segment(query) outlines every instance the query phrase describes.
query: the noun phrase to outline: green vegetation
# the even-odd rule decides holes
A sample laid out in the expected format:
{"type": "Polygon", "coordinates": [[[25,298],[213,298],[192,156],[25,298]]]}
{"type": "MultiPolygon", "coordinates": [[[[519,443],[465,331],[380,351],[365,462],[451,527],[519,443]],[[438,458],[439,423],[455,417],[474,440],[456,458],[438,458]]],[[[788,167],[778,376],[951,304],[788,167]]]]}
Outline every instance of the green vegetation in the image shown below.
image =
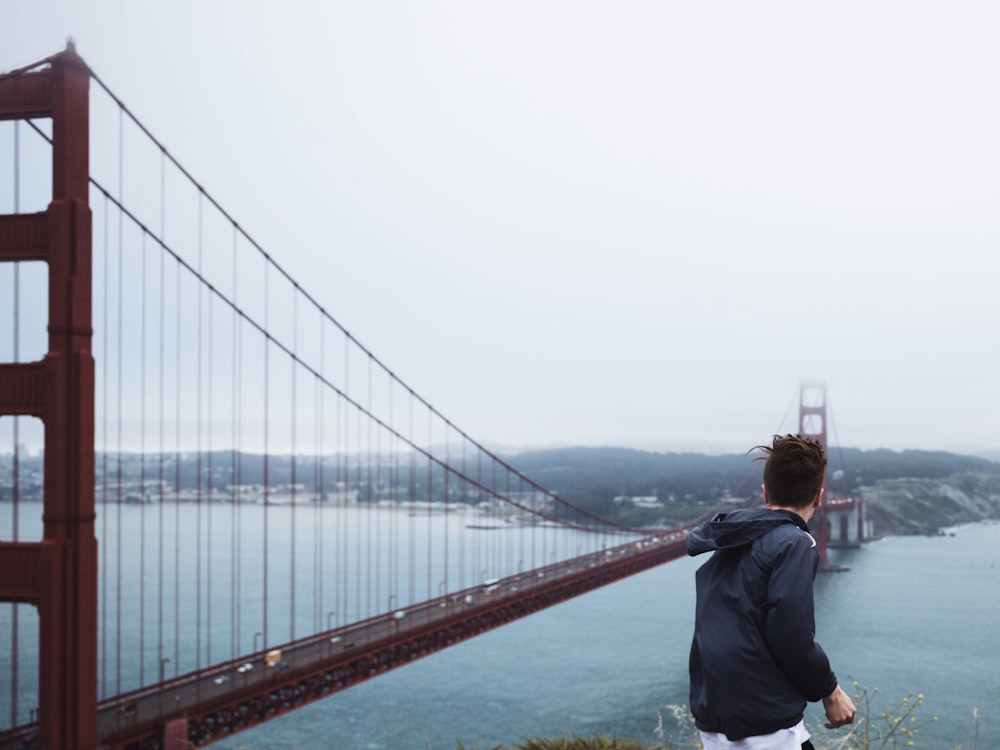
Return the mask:
{"type": "MultiPolygon", "coordinates": [[[[858,708],[857,720],[854,725],[829,733],[821,729],[818,735],[830,734],[839,735],[831,739],[815,735],[812,740],[817,750],[897,750],[901,748],[920,747],[916,738],[922,728],[937,721],[937,717],[919,718],[917,714],[923,702],[923,694],[909,694],[894,704],[879,709],[876,704],[877,688],[869,689],[854,682],[854,701],[858,708]]],[[[690,715],[685,708],[678,706],[665,706],[666,710],[681,729],[681,737],[672,742],[666,741],[662,715],[657,730],[658,740],[653,743],[611,737],[594,734],[588,737],[580,737],[572,733],[553,739],[526,739],[512,746],[497,745],[487,750],[699,750],[701,746],[690,715]]],[[[977,708],[973,711],[974,739],[964,750],[978,750],[978,730],[979,712],[977,708]]],[[[467,748],[459,742],[456,750],[486,750],[478,748],[467,748]]],[[[953,750],[963,750],[963,745],[956,745],[953,750]]]]}
{"type": "MultiPolygon", "coordinates": [[[[665,750],[663,746],[657,745],[652,746],[635,741],[596,735],[588,737],[579,737],[574,734],[570,734],[556,739],[526,739],[510,748],[501,745],[495,746],[489,750],[665,750]]],[[[459,742],[456,750],[480,750],[477,748],[467,748],[459,742]]]]}
{"type": "Polygon", "coordinates": [[[856,692],[853,698],[858,710],[858,721],[846,731],[846,735],[835,742],[834,747],[845,750],[888,750],[903,747],[914,747],[916,736],[921,728],[938,720],[936,716],[919,722],[916,712],[923,702],[923,694],[918,694],[915,699],[912,692],[891,707],[885,706],[880,713],[875,713],[878,709],[872,705],[879,689],[862,687],[855,681],[853,685],[856,692]]]}

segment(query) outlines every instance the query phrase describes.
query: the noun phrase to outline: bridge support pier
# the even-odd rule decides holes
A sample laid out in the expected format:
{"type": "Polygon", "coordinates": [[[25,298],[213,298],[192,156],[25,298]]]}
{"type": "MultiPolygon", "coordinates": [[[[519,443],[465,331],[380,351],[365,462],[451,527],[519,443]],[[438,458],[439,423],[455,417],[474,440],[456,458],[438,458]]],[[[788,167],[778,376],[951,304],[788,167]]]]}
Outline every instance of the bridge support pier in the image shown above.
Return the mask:
{"type": "Polygon", "coordinates": [[[863,500],[859,498],[849,498],[836,501],[826,508],[825,518],[827,543],[831,547],[855,547],[871,536],[870,522],[866,521],[863,500]]]}
{"type": "Polygon", "coordinates": [[[188,740],[188,721],[186,717],[177,717],[166,722],[164,728],[162,750],[187,750],[190,746],[188,740]]]}

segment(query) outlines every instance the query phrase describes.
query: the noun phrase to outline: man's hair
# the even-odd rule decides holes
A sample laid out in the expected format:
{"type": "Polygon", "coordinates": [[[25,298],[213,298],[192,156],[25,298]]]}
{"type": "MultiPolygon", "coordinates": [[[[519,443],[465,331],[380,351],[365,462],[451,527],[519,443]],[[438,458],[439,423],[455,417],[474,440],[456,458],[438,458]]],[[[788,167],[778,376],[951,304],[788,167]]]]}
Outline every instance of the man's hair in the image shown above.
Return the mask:
{"type": "Polygon", "coordinates": [[[758,445],[753,450],[762,450],[766,456],[759,456],[754,460],[765,460],[763,478],[771,504],[792,508],[804,508],[811,504],[823,485],[827,460],[822,445],[814,439],[789,434],[784,436],[774,435],[772,446],[758,445]]]}

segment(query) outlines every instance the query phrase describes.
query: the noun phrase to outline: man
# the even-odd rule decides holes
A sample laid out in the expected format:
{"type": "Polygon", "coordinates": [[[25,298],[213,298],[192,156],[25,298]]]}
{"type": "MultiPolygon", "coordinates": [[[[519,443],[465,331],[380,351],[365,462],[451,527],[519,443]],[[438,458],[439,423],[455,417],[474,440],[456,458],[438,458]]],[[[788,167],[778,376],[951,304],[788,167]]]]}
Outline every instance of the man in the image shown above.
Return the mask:
{"type": "Polygon", "coordinates": [[[829,729],[853,723],[856,710],[849,696],[840,688],[825,653],[815,641],[813,583],[819,561],[816,543],[806,524],[822,499],[826,459],[822,446],[815,440],[788,435],[774,437],[772,446],[756,446],[765,453],[763,491],[766,508],[752,508],[720,514],[691,531],[686,542],[690,556],[713,550],[714,554],[696,573],[697,597],[695,631],[690,654],[690,706],[706,750],[813,750],[803,720],[807,701],[823,701],[829,729]]]}

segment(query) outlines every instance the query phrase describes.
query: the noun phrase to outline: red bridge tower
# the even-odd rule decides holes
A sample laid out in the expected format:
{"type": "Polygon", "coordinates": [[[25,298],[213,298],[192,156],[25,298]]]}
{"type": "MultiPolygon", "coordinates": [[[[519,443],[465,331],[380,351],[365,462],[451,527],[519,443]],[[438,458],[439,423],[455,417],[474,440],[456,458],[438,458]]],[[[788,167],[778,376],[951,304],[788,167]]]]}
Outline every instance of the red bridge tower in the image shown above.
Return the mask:
{"type": "Polygon", "coordinates": [[[94,362],[91,351],[92,329],[92,281],[91,214],[89,206],[89,70],[70,43],[64,52],[38,64],[0,77],[0,119],[52,118],[52,200],[45,212],[0,216],[0,261],[42,261],[48,264],[48,353],[40,362],[0,364],[0,415],[37,416],[44,425],[44,482],[43,537],[40,542],[0,542],[0,601],[28,603],[37,607],[39,627],[39,740],[42,747],[88,750],[96,746],[97,647],[97,542],[95,537],[94,466],[94,362]]]}

